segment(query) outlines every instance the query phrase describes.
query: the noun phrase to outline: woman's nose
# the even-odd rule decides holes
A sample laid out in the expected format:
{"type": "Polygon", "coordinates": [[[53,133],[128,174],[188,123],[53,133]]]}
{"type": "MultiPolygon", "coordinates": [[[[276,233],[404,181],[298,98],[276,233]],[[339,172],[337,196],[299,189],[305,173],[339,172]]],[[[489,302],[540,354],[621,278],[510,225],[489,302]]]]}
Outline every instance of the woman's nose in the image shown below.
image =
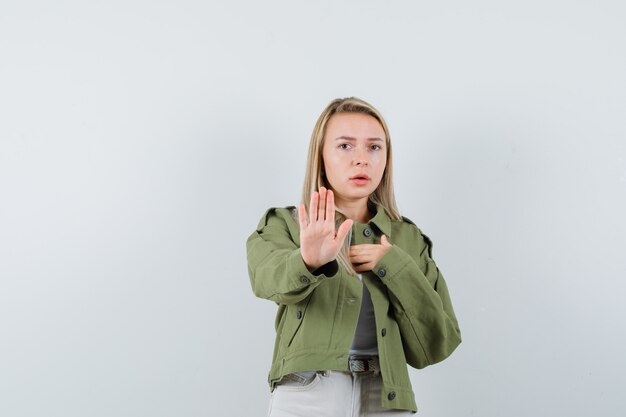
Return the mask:
{"type": "Polygon", "coordinates": [[[354,154],[354,164],[357,166],[366,166],[368,165],[367,152],[361,149],[357,149],[354,154]]]}

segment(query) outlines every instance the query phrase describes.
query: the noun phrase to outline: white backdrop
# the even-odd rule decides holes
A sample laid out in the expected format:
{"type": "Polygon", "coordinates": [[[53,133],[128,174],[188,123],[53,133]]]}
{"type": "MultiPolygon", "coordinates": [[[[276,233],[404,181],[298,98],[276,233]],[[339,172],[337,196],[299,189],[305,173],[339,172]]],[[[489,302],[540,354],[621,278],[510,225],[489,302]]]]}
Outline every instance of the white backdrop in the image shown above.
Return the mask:
{"type": "Polygon", "coordinates": [[[299,1],[1,1],[0,6],[0,415],[10,417],[263,416],[270,396],[265,381],[271,358],[275,304],[253,297],[247,275],[244,243],[266,208],[298,203],[310,131],[319,113],[332,98],[356,95],[376,105],[388,119],[395,152],[396,191],[401,213],[415,221],[435,242],[434,255],[448,282],[465,341],[447,362],[411,374],[422,417],[625,416],[625,344],[626,212],[626,6],[618,0],[445,1],[441,2],[299,1]]]}

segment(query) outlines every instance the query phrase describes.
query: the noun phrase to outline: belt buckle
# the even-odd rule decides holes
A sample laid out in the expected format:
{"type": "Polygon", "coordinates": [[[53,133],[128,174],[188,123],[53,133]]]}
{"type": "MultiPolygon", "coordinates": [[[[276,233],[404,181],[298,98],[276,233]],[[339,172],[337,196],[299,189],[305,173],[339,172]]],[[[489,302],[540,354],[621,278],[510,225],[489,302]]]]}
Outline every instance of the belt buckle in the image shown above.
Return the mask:
{"type": "Polygon", "coordinates": [[[350,356],[348,362],[348,367],[350,371],[354,373],[377,372],[379,369],[375,356],[350,356]]]}

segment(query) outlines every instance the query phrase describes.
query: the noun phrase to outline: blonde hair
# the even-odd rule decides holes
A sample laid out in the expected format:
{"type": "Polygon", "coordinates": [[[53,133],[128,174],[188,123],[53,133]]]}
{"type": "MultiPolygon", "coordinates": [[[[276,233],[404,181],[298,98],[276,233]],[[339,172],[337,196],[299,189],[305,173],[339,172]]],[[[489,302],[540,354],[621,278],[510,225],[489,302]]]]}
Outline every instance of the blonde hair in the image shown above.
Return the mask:
{"type": "MultiPolygon", "coordinates": [[[[311,195],[322,187],[331,188],[324,174],[323,148],[326,126],[331,117],[338,113],[360,113],[372,116],[379,122],[384,131],[387,151],[386,156],[386,165],[380,182],[377,188],[368,198],[368,207],[372,210],[378,205],[382,206],[388,216],[393,220],[401,220],[401,216],[397,208],[394,194],[392,178],[392,150],[389,132],[386,124],[380,112],[370,104],[356,97],[334,99],[323,111],[316,122],[312,133],[308,151],[307,165],[302,194],[302,201],[308,214],[311,195]]],[[[352,274],[356,274],[348,257],[349,237],[338,257],[338,262],[352,274]]],[[[336,210],[337,225],[347,218],[340,210],[336,210]]]]}

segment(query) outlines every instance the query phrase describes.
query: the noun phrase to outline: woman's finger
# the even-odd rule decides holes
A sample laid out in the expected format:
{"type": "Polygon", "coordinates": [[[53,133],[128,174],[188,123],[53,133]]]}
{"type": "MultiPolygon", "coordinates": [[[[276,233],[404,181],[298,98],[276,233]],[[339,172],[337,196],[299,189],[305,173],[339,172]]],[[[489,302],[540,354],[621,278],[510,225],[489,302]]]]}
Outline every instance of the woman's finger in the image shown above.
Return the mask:
{"type": "Polygon", "coordinates": [[[345,239],[353,224],[353,221],[350,219],[346,219],[339,227],[337,232],[336,239],[342,246],[343,244],[345,239]]]}
{"type": "Polygon", "coordinates": [[[326,200],[327,189],[323,187],[321,187],[319,191],[319,202],[318,215],[317,219],[322,222],[325,218],[326,200]]]}
{"type": "Polygon", "coordinates": [[[349,257],[351,263],[356,264],[360,264],[365,263],[371,261],[371,257],[370,257],[366,255],[355,255],[349,257]]]}
{"type": "Polygon", "coordinates": [[[299,224],[300,230],[301,230],[305,229],[307,225],[305,204],[301,204],[298,206],[299,224]]]}
{"type": "Polygon", "coordinates": [[[318,202],[319,196],[317,192],[313,192],[311,196],[311,200],[309,208],[309,224],[314,222],[317,220],[318,206],[318,202]]]}
{"type": "Polygon", "coordinates": [[[351,259],[354,257],[366,257],[371,256],[371,253],[363,251],[350,251],[349,254],[349,258],[351,259]]]}
{"type": "Polygon", "coordinates": [[[350,258],[355,257],[365,257],[371,259],[375,258],[378,251],[374,251],[364,250],[362,251],[350,251],[349,256],[350,258]]]}
{"type": "Polygon", "coordinates": [[[369,244],[360,244],[358,245],[354,245],[350,247],[350,253],[359,254],[368,253],[373,251],[371,250],[375,250],[377,245],[369,244]]]}
{"type": "Polygon", "coordinates": [[[326,208],[326,212],[325,219],[330,222],[333,226],[334,228],[335,216],[334,195],[334,194],[331,189],[327,191],[326,208]]]}
{"type": "Polygon", "coordinates": [[[365,263],[354,266],[353,266],[356,272],[363,272],[373,270],[371,269],[375,266],[371,263],[365,263]]]}

